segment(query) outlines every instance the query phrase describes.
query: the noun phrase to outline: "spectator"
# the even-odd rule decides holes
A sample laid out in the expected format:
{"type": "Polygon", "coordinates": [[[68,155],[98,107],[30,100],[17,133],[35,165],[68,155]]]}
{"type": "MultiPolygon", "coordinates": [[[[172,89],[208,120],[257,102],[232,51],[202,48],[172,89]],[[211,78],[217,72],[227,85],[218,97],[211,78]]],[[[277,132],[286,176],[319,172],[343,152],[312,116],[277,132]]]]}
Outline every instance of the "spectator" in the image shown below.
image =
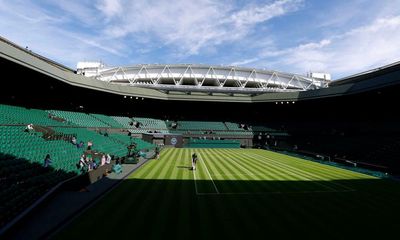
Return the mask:
{"type": "Polygon", "coordinates": [[[93,169],[93,161],[92,156],[91,154],[87,154],[86,157],[86,164],[88,167],[88,169],[89,171],[93,169]]]}
{"type": "Polygon", "coordinates": [[[89,140],[87,144],[87,150],[91,150],[93,144],[91,140],[89,140]]]}
{"type": "Polygon", "coordinates": [[[78,169],[80,169],[82,173],[85,172],[85,167],[87,167],[87,164],[85,160],[85,155],[83,154],[80,159],[78,164],[77,165],[78,169]]]}
{"type": "Polygon", "coordinates": [[[87,170],[90,171],[90,161],[88,157],[86,155],[85,159],[85,163],[87,167],[87,170]]]}
{"type": "Polygon", "coordinates": [[[44,166],[45,168],[49,167],[52,163],[52,161],[50,157],[50,154],[47,154],[44,160],[44,166]]]}
{"type": "Polygon", "coordinates": [[[80,168],[81,168],[87,165],[85,161],[85,155],[83,154],[80,159],[79,164],[80,168]]]}
{"type": "Polygon", "coordinates": [[[71,140],[71,142],[73,145],[77,145],[77,141],[74,135],[71,140]]]}
{"type": "Polygon", "coordinates": [[[101,158],[101,166],[105,165],[106,161],[106,156],[104,153],[101,158]]]}
{"type": "Polygon", "coordinates": [[[28,124],[25,129],[25,132],[30,132],[34,130],[32,122],[31,124],[28,124]]]}
{"type": "Polygon", "coordinates": [[[106,164],[110,164],[111,162],[111,156],[108,154],[107,153],[106,164]]]}
{"type": "Polygon", "coordinates": [[[83,148],[84,144],[83,141],[80,141],[80,143],[76,145],[78,149],[79,148],[83,148]]]}

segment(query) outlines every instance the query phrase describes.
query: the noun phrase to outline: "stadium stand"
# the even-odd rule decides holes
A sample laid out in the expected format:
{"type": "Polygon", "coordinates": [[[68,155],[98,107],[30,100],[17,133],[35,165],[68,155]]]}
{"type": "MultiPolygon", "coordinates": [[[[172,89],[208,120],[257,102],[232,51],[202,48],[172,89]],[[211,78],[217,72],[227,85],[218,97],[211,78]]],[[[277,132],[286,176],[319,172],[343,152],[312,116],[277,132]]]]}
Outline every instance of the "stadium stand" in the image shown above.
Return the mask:
{"type": "Polygon", "coordinates": [[[31,124],[51,126],[66,126],[66,123],[52,119],[47,112],[37,109],[28,109],[21,107],[16,106],[4,105],[0,104],[0,112],[2,113],[0,119],[0,123],[5,124],[31,124]]]}
{"type": "Polygon", "coordinates": [[[246,131],[246,130],[240,127],[240,124],[231,122],[224,122],[224,123],[228,130],[233,131],[246,131]]]}
{"type": "Polygon", "coordinates": [[[140,128],[142,128],[154,130],[158,130],[167,132],[168,130],[166,123],[162,120],[150,118],[146,118],[134,117],[133,120],[139,122],[140,124],[140,128]]]}
{"type": "Polygon", "coordinates": [[[56,169],[61,169],[67,172],[76,172],[76,163],[79,159],[81,152],[71,144],[62,140],[51,140],[49,141],[42,138],[41,133],[32,133],[24,132],[24,127],[14,126],[0,126],[0,134],[1,140],[0,152],[4,154],[8,154],[19,158],[23,158],[41,165],[46,154],[50,154],[52,158],[53,162],[52,166],[56,169]]]}
{"type": "Polygon", "coordinates": [[[127,152],[126,146],[115,140],[111,138],[102,135],[96,132],[92,131],[82,128],[64,128],[58,127],[53,129],[57,131],[55,132],[60,132],[65,134],[69,134],[76,135],[77,142],[83,141],[86,145],[87,142],[92,141],[93,143],[93,149],[105,153],[109,153],[118,157],[125,156],[127,152]]]}
{"type": "Polygon", "coordinates": [[[109,127],[109,125],[90,115],[85,113],[75,112],[66,111],[54,110],[48,110],[48,112],[56,116],[64,119],[71,123],[79,126],[88,127],[109,127]]]}
{"type": "Polygon", "coordinates": [[[135,128],[130,124],[132,123],[132,119],[128,118],[129,117],[117,116],[112,116],[111,118],[113,119],[125,128],[135,128]]]}
{"type": "Polygon", "coordinates": [[[105,115],[99,114],[89,114],[92,116],[96,118],[100,121],[106,124],[111,127],[116,128],[125,128],[125,126],[120,123],[113,118],[105,115]]]}

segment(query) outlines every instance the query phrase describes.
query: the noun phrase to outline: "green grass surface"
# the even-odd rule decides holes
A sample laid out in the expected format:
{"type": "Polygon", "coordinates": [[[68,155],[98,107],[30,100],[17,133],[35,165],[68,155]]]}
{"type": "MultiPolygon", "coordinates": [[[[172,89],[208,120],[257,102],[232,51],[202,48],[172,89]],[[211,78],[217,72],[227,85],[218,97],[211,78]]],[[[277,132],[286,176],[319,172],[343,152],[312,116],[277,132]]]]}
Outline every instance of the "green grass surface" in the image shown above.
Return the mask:
{"type": "Polygon", "coordinates": [[[381,239],[392,234],[398,235],[400,224],[400,183],[381,179],[272,152],[261,150],[223,149],[168,149],[163,151],[159,160],[152,160],[136,171],[117,188],[111,192],[60,232],[55,238],[60,239],[222,239],[278,239],[282,238],[297,239],[351,239],[364,237],[381,239]],[[199,157],[196,171],[189,170],[191,153],[195,151],[199,157]]]}

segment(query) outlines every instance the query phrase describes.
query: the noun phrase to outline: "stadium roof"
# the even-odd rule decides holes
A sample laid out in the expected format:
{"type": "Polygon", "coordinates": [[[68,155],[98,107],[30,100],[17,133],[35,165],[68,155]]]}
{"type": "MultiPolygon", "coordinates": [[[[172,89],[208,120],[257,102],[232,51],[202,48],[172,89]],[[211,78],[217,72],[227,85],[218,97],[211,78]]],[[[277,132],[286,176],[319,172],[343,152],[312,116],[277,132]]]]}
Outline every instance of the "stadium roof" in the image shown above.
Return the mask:
{"type": "MultiPolygon", "coordinates": [[[[295,101],[353,94],[389,86],[400,83],[400,62],[364,73],[352,76],[336,81],[331,81],[327,88],[309,87],[306,92],[300,87],[313,83],[312,79],[296,75],[264,70],[215,66],[193,65],[138,65],[125,68],[121,67],[101,70],[95,77],[86,77],[76,73],[71,69],[19,46],[5,39],[0,38],[0,57],[21,65],[51,77],[56,81],[62,81],[71,85],[126,96],[140,97],[167,100],[200,101],[241,102],[266,102],[295,101]],[[151,85],[144,83],[156,80],[157,74],[166,74],[165,82],[169,81],[173,84],[163,84],[164,89],[154,89],[151,85]],[[195,80],[202,80],[206,76],[203,83],[204,87],[212,87],[213,91],[195,91],[198,87],[195,80]],[[231,71],[241,72],[241,75],[231,75],[231,71]],[[275,91],[265,91],[269,86],[273,87],[275,91]],[[126,79],[119,79],[114,76],[124,76],[124,70],[126,79]],[[270,82],[277,78],[281,79],[274,84],[270,82]],[[185,74],[193,77],[189,80],[185,78],[185,74]],[[214,91],[216,87],[227,91],[214,91]],[[247,89],[248,92],[240,91],[234,89],[247,89]],[[226,84],[220,88],[221,80],[226,84]],[[224,74],[225,78],[216,77],[224,74]],[[169,66],[169,71],[164,70],[169,66]],[[233,85],[234,90],[228,85],[233,85]],[[196,74],[203,76],[198,78],[196,74]],[[187,82],[195,82],[191,85],[187,82]],[[181,90],[187,88],[185,92],[181,90]]],[[[20,81],[23,88],[23,81],[32,81],[36,79],[17,78],[18,73],[11,73],[16,76],[15,80],[20,81]]]]}
{"type": "Polygon", "coordinates": [[[269,92],[290,92],[312,90],[323,88],[328,86],[329,80],[307,77],[295,74],[285,73],[274,71],[250,68],[226,66],[191,64],[144,64],[125,67],[106,67],[100,63],[87,62],[85,63],[78,63],[78,68],[77,73],[103,81],[128,87],[136,87],[153,89],[165,92],[172,91],[190,92],[221,93],[259,94],[269,92]]]}

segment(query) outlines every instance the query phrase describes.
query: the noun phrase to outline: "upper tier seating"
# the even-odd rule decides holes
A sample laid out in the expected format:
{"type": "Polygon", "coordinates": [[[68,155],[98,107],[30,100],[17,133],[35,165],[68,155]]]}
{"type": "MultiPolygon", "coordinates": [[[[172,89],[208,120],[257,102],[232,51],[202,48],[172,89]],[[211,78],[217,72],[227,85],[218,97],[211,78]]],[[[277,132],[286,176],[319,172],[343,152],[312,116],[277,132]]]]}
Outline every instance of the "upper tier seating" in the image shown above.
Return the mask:
{"type": "Polygon", "coordinates": [[[225,124],[228,129],[228,130],[235,131],[246,131],[245,129],[241,128],[240,128],[238,123],[226,122],[225,123],[225,124]]]}
{"type": "Polygon", "coordinates": [[[130,124],[132,121],[132,119],[128,117],[117,116],[113,116],[110,118],[112,118],[125,128],[133,128],[135,127],[130,125],[130,124]]]}
{"type": "Polygon", "coordinates": [[[64,119],[71,123],[75,124],[79,126],[88,127],[109,127],[109,125],[88,114],[84,113],[55,110],[48,110],[48,112],[56,116],[64,119]]]}
{"type": "Polygon", "coordinates": [[[28,109],[21,107],[5,105],[0,105],[0,124],[29,124],[51,126],[66,126],[67,124],[63,122],[53,120],[53,119],[49,118],[49,114],[46,111],[37,109],[28,109]]]}
{"type": "Polygon", "coordinates": [[[110,126],[114,128],[123,128],[126,127],[117,121],[112,117],[104,115],[98,114],[89,114],[91,115],[102,122],[105,123],[110,126]]]}
{"type": "Polygon", "coordinates": [[[157,130],[163,130],[167,131],[168,129],[166,124],[165,121],[158,119],[148,118],[144,118],[134,117],[133,120],[138,122],[141,123],[140,129],[141,128],[143,128],[157,130]]]}

